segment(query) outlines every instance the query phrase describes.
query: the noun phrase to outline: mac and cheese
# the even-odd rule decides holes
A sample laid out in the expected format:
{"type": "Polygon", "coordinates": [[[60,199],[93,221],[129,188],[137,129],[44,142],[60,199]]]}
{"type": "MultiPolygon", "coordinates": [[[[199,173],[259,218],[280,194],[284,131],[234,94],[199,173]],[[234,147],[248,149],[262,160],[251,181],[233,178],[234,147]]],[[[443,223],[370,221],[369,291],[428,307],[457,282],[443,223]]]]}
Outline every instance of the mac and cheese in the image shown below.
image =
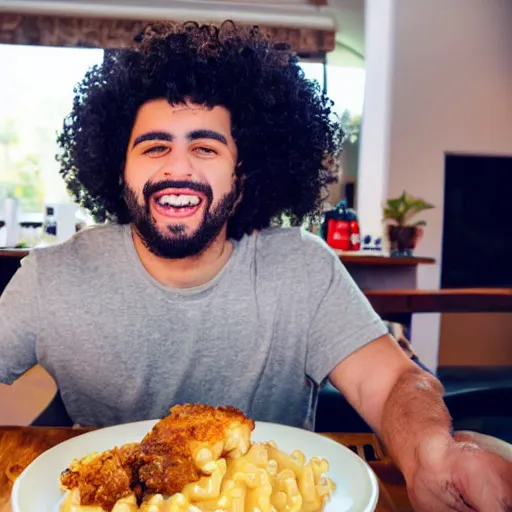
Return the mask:
{"type": "MultiPolygon", "coordinates": [[[[197,449],[195,460],[199,462],[202,470],[205,475],[196,482],[187,484],[180,493],[167,497],[157,494],[145,498],[142,504],[138,507],[134,496],[123,498],[116,503],[112,512],[321,512],[332,495],[335,486],[331,479],[325,476],[330,467],[325,459],[315,458],[307,461],[303,453],[298,450],[288,454],[278,449],[274,443],[253,443],[245,454],[239,456],[214,459],[220,449],[207,453],[197,449]]],[[[101,507],[81,506],[78,490],[74,490],[68,493],[60,508],[60,512],[104,512],[101,507]]]]}

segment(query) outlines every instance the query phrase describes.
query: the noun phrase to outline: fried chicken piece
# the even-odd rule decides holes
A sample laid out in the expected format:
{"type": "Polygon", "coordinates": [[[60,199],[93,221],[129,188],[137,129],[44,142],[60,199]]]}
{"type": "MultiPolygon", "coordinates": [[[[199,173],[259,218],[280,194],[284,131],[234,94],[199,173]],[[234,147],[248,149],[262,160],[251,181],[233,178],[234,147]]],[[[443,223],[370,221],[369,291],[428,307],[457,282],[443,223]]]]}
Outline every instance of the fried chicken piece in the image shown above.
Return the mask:
{"type": "Polygon", "coordinates": [[[118,500],[134,493],[141,494],[138,485],[139,449],[140,443],[130,443],[96,455],[90,455],[80,460],[73,462],[69,468],[61,473],[61,485],[68,490],[79,489],[81,505],[99,505],[105,510],[110,511],[118,500]]]}
{"type": "Polygon", "coordinates": [[[143,439],[141,443],[131,443],[72,463],[70,467],[61,474],[61,483],[64,488],[70,490],[79,489],[81,505],[97,505],[109,512],[119,499],[134,494],[139,504],[146,493],[172,495],[182,490],[186,484],[198,481],[200,477],[208,474],[208,463],[225,456],[236,458],[246,453],[250,445],[250,435],[255,426],[253,421],[249,419],[240,411],[232,407],[216,407],[189,404],[172,407],[169,415],[155,424],[153,428],[143,439]]]}
{"type": "Polygon", "coordinates": [[[250,445],[250,436],[255,423],[234,407],[214,407],[197,404],[186,404],[173,407],[169,415],[157,423],[141,442],[139,477],[145,491],[171,495],[181,491],[186,484],[197,481],[201,476],[208,474],[207,467],[208,463],[226,455],[234,458],[245,453],[250,445]]]}

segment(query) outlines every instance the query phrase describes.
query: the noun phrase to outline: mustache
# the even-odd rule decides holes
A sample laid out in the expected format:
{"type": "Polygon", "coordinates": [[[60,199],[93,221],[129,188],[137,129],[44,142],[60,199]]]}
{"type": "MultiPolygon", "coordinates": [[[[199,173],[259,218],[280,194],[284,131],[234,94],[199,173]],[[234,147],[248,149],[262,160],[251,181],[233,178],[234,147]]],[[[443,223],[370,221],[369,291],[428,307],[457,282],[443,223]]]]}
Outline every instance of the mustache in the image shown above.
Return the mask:
{"type": "Polygon", "coordinates": [[[195,181],[179,180],[164,180],[156,182],[147,182],[143,188],[143,194],[146,204],[148,204],[151,196],[165,189],[171,188],[174,189],[186,189],[195,191],[202,194],[206,197],[208,204],[211,204],[213,197],[213,192],[211,188],[208,184],[195,181]]]}

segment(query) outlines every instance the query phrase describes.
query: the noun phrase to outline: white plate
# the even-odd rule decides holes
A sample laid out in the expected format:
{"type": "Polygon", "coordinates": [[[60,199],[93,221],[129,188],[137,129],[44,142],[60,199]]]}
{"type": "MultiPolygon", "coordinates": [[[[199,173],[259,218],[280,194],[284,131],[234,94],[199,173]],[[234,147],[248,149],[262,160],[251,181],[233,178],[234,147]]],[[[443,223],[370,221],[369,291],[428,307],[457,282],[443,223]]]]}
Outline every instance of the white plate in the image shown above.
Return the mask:
{"type": "MultiPolygon", "coordinates": [[[[15,482],[11,497],[12,512],[57,512],[59,503],[63,495],[59,485],[60,473],[76,458],[80,458],[92,452],[104,451],[126,443],[139,441],[155,424],[156,420],[151,420],[105,428],[84,434],[61,443],[41,455],[27,467],[15,482]]],[[[375,510],[378,498],[378,485],[375,475],[366,463],[349,449],[325,437],[305,430],[263,422],[256,422],[256,426],[251,439],[256,442],[275,441],[279,449],[289,453],[296,449],[302,450],[308,459],[314,456],[322,457],[328,460],[330,467],[329,475],[337,486],[331,500],[323,512],[371,512],[375,510]]]]}

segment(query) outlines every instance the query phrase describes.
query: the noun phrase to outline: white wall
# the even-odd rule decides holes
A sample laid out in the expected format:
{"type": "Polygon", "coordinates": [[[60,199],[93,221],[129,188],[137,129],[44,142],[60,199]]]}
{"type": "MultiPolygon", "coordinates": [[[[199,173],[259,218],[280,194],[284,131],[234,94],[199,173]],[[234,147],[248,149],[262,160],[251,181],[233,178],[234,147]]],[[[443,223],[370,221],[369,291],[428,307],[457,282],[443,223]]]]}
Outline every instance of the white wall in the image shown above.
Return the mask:
{"type": "Polygon", "coordinates": [[[394,17],[395,0],[367,0],[365,11],[365,46],[366,76],[363,115],[363,123],[361,129],[357,200],[359,221],[364,235],[382,236],[382,204],[388,193],[388,181],[391,115],[392,109],[391,103],[393,82],[394,36],[394,17]]]}
{"type": "MultiPolygon", "coordinates": [[[[387,193],[397,195],[404,189],[435,204],[437,208],[424,214],[428,225],[417,252],[422,255],[433,256],[439,263],[441,256],[444,181],[444,153],[457,152],[512,155],[512,0],[394,0],[394,47],[392,57],[388,62],[392,69],[389,135],[389,158],[385,166],[387,173],[387,193]]],[[[415,315],[413,342],[420,355],[431,366],[437,364],[439,315],[415,315]]],[[[420,267],[419,286],[423,288],[438,288],[440,278],[440,265],[420,267]]],[[[367,0],[367,16],[373,5],[381,0],[367,0]]],[[[383,42],[387,41],[387,33],[383,30],[383,42]]],[[[371,76],[368,68],[367,84],[371,76]]]]}

